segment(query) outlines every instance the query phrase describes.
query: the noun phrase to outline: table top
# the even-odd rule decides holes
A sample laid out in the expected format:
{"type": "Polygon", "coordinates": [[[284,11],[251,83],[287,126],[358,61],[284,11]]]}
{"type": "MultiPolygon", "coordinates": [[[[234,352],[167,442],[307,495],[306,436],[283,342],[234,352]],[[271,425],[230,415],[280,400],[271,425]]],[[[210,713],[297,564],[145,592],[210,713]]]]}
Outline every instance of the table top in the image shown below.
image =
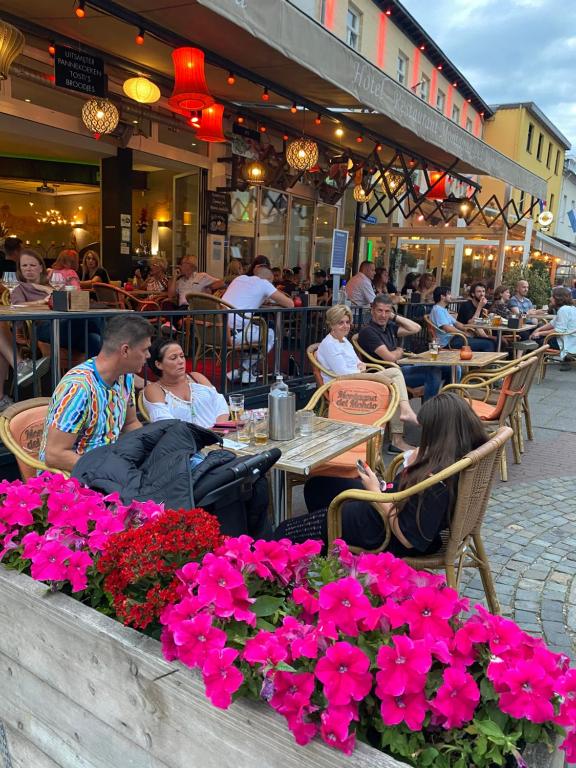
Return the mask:
{"type": "Polygon", "coordinates": [[[239,455],[259,453],[275,447],[282,451],[282,455],[273,468],[307,476],[312,469],[364,442],[378,434],[382,427],[338,421],[316,416],[312,435],[298,435],[291,441],[279,441],[269,440],[263,445],[247,445],[235,441],[233,433],[224,440],[224,447],[239,455]]]}
{"type": "Polygon", "coordinates": [[[483,352],[473,351],[471,360],[460,360],[460,350],[446,350],[444,349],[439,352],[438,358],[433,359],[428,351],[408,356],[396,361],[400,365],[453,366],[460,365],[466,367],[485,367],[497,361],[507,358],[507,352],[483,352]]]}
{"type": "Polygon", "coordinates": [[[123,310],[97,307],[88,309],[65,311],[57,311],[51,310],[44,302],[32,305],[24,306],[0,306],[0,319],[14,320],[32,318],[42,315],[51,320],[56,319],[65,319],[75,315],[87,315],[91,314],[104,315],[108,314],[115,315],[125,312],[133,312],[133,310],[123,310]]]}

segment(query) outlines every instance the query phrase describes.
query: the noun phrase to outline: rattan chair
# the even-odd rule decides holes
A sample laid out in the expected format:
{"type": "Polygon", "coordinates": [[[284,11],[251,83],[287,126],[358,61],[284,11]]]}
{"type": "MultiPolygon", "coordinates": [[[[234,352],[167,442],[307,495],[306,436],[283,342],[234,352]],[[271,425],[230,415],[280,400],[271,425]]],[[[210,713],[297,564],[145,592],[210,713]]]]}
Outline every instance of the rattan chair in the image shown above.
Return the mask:
{"type": "MultiPolygon", "coordinates": [[[[359,357],[365,362],[378,365],[385,365],[388,367],[400,367],[395,363],[389,362],[372,356],[361,347],[358,340],[358,334],[353,334],[351,341],[359,357]]],[[[410,398],[423,398],[425,389],[423,385],[418,387],[412,387],[406,386],[410,398]]]]}
{"type": "Polygon", "coordinates": [[[93,284],[92,289],[96,296],[98,301],[105,304],[110,308],[123,310],[146,311],[159,311],[160,309],[158,302],[152,299],[139,299],[130,292],[124,290],[114,285],[98,282],[93,284]]]}
{"type": "Polygon", "coordinates": [[[548,345],[548,349],[546,353],[540,360],[538,382],[540,383],[544,380],[548,364],[554,360],[558,360],[560,357],[561,350],[551,346],[549,342],[553,339],[558,339],[559,346],[561,346],[563,337],[576,335],[576,330],[565,332],[564,333],[555,331],[547,334],[544,340],[544,344],[548,345]]]}
{"type": "Polygon", "coordinates": [[[146,423],[150,422],[150,416],[144,402],[143,391],[142,389],[138,394],[137,401],[137,409],[139,414],[146,423]]]}
{"type": "MultiPolygon", "coordinates": [[[[320,343],[315,343],[307,346],[307,357],[310,363],[317,387],[322,387],[325,383],[322,377],[323,374],[331,379],[339,378],[338,374],[323,366],[317,359],[317,350],[320,343]]],[[[384,373],[386,368],[393,368],[399,370],[399,366],[394,363],[388,363],[384,361],[374,363],[367,363],[365,373],[384,373]]]]}
{"type": "MultiPolygon", "coordinates": [[[[441,328],[437,327],[431,320],[429,315],[425,314],[423,318],[426,326],[428,337],[430,341],[438,341],[438,334],[443,332],[441,328]]],[[[462,338],[465,345],[469,345],[469,338],[463,333],[458,331],[452,334],[448,344],[448,348],[452,348],[452,344],[455,338],[460,337],[462,338]]]]}
{"type": "Polygon", "coordinates": [[[46,419],[50,398],[39,397],[15,403],[4,410],[0,415],[0,438],[8,450],[15,456],[22,478],[25,480],[35,476],[38,471],[49,471],[69,475],[61,470],[50,468],[38,458],[39,449],[46,419]]]}
{"type": "MultiPolygon", "coordinates": [[[[411,566],[418,569],[445,571],[447,583],[451,587],[459,589],[462,571],[466,567],[473,567],[479,570],[489,608],[494,613],[499,613],[500,609],[494,585],[489,561],[482,538],[481,530],[493,482],[507,441],[512,435],[512,429],[506,426],[500,428],[484,445],[464,456],[461,460],[412,487],[399,492],[383,494],[360,490],[351,490],[343,492],[334,499],[328,510],[328,545],[342,536],[342,508],[346,501],[362,500],[372,504],[381,515],[378,503],[396,503],[424,492],[433,485],[455,475],[459,475],[455,504],[448,533],[439,552],[429,555],[415,555],[404,559],[411,566]]],[[[386,530],[385,542],[377,551],[385,550],[389,543],[391,534],[386,516],[382,515],[386,530]]],[[[362,551],[355,547],[350,547],[355,552],[362,551]]]]}

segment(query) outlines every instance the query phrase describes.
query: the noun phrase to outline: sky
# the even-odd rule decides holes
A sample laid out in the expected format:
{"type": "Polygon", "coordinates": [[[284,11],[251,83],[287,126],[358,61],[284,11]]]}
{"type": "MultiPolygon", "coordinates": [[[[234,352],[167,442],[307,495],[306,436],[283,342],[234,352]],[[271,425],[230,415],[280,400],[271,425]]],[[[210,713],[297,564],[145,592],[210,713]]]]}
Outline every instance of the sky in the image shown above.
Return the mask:
{"type": "Polygon", "coordinates": [[[402,0],[403,4],[463,74],[487,104],[533,101],[573,145],[570,154],[576,154],[576,0],[402,0]]]}

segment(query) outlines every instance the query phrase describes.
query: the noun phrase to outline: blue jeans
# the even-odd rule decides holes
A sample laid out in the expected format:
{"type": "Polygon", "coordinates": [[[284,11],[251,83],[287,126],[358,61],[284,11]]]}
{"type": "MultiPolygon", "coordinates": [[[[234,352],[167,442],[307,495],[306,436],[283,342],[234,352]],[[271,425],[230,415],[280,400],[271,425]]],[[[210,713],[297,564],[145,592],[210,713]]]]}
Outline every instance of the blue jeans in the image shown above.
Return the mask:
{"type": "Polygon", "coordinates": [[[401,367],[405,382],[408,387],[417,387],[424,386],[424,392],[423,401],[433,397],[438,393],[443,383],[447,384],[451,382],[451,373],[449,367],[421,366],[416,366],[406,365],[401,367]]]}
{"type": "MultiPolygon", "coordinates": [[[[467,341],[468,345],[473,351],[490,352],[495,352],[497,348],[497,340],[489,338],[469,337],[467,341]]],[[[463,339],[459,336],[455,336],[452,341],[450,346],[454,349],[460,349],[464,344],[463,339]]]]}

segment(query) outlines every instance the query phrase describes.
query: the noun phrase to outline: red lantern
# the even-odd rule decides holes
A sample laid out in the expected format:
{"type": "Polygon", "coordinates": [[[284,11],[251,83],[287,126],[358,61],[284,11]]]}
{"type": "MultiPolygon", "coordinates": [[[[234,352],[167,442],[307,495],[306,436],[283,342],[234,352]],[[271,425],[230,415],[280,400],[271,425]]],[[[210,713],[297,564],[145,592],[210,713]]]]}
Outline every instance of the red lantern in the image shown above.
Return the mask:
{"type": "Polygon", "coordinates": [[[436,200],[442,200],[446,198],[448,194],[446,187],[448,177],[441,172],[437,171],[433,171],[429,175],[431,189],[425,194],[426,198],[436,200]]]}
{"type": "Polygon", "coordinates": [[[175,80],[174,89],[169,101],[170,106],[188,110],[202,110],[214,104],[214,99],[210,94],[206,83],[204,67],[204,53],[200,49],[189,47],[182,47],[172,51],[175,80]]]}
{"type": "Polygon", "coordinates": [[[221,143],[227,141],[223,134],[223,118],[224,106],[220,104],[215,103],[202,111],[201,123],[196,134],[197,139],[202,141],[216,143],[221,143]]]}

